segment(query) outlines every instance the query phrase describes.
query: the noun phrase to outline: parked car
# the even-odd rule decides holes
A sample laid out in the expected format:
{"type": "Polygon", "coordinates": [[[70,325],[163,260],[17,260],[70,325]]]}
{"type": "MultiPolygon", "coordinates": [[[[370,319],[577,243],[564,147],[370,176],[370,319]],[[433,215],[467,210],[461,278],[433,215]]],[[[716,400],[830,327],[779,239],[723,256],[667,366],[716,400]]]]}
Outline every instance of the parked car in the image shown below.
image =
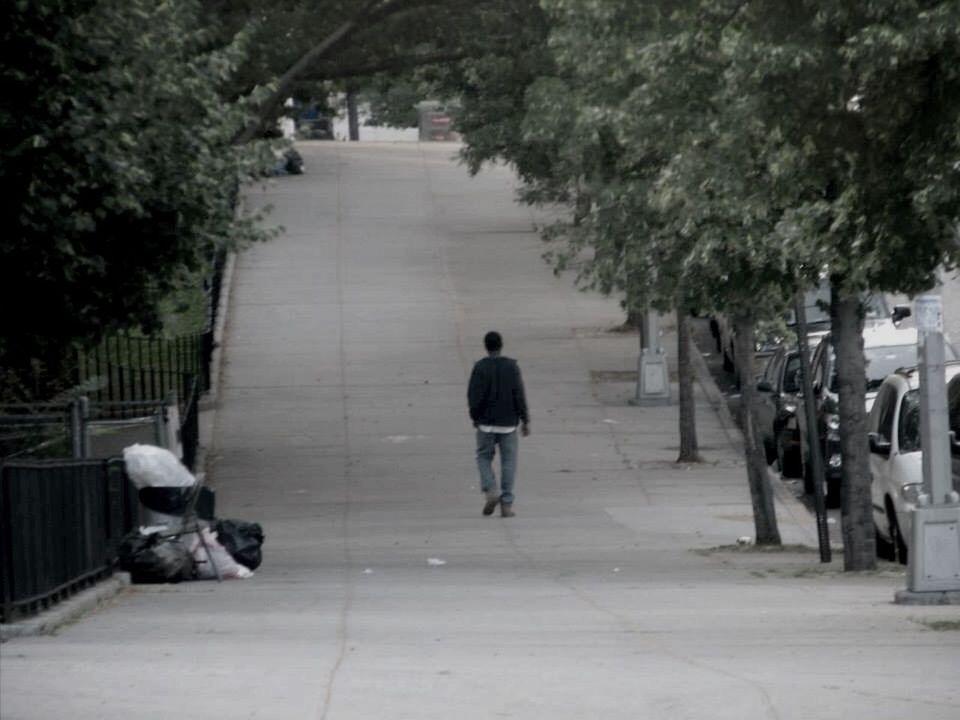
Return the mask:
{"type": "MultiPolygon", "coordinates": [[[[825,282],[805,292],[804,303],[808,337],[808,341],[812,346],[825,334],[830,331],[830,286],[825,282]]],[[[864,294],[863,301],[864,316],[866,324],[881,323],[896,323],[910,314],[909,306],[897,306],[891,311],[883,293],[872,292],[864,294]]],[[[734,346],[734,328],[731,319],[722,313],[711,317],[710,328],[716,342],[717,351],[722,354],[723,368],[729,372],[736,370],[736,360],[734,346]]],[[[771,354],[776,347],[785,342],[792,343],[794,339],[761,333],[756,338],[755,355],[762,357],[771,354]]],[[[797,322],[795,313],[793,309],[784,314],[784,321],[788,330],[794,331],[797,322]]]]}
{"type": "MultiPolygon", "coordinates": [[[[832,334],[826,334],[813,353],[812,372],[813,397],[810,404],[815,415],[818,434],[816,440],[822,449],[828,505],[839,505],[842,468],[836,363],[832,334]]],[[[864,328],[863,339],[866,367],[866,411],[870,411],[880,386],[888,375],[901,368],[915,367],[917,363],[917,330],[913,328],[900,328],[888,323],[879,323],[864,328]]],[[[810,461],[810,441],[804,422],[798,424],[800,433],[801,453],[806,492],[812,493],[814,489],[810,461]]],[[[945,360],[953,361],[958,358],[948,341],[945,345],[945,360]]],[[[801,394],[798,413],[804,412],[808,401],[801,394]]]]}
{"type": "MultiPolygon", "coordinates": [[[[888,376],[880,387],[868,419],[868,434],[870,445],[871,490],[874,522],[880,554],[906,563],[912,522],[911,512],[922,490],[922,453],[920,427],[919,371],[913,368],[898,371],[888,376]]],[[[944,366],[951,405],[951,430],[960,429],[960,362],[944,366]]],[[[953,487],[960,492],[960,447],[953,441],[953,487]]]]}
{"type": "Polygon", "coordinates": [[[802,472],[796,411],[799,391],[800,352],[795,348],[790,348],[780,345],[771,355],[757,384],[757,397],[756,414],[758,429],[766,450],[768,462],[778,461],[779,468],[784,477],[800,477],[802,472]]]}

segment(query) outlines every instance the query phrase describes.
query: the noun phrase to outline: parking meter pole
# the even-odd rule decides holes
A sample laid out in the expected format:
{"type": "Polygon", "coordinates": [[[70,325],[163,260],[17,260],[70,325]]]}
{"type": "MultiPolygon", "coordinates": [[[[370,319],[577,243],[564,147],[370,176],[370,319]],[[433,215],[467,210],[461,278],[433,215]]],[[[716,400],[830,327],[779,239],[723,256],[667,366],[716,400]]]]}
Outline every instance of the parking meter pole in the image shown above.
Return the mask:
{"type": "Polygon", "coordinates": [[[951,460],[949,444],[949,429],[944,362],[944,345],[941,298],[939,294],[926,294],[915,298],[916,309],[915,316],[918,332],[918,340],[921,446],[923,450],[922,456],[923,486],[933,505],[946,504],[951,490],[951,460]]]}
{"type": "Polygon", "coordinates": [[[797,419],[806,423],[806,434],[809,440],[811,472],[813,479],[816,520],[820,558],[822,563],[830,563],[832,558],[822,479],[824,475],[822,454],[819,442],[816,421],[811,404],[813,394],[810,358],[807,337],[807,325],[802,292],[798,297],[795,307],[797,338],[801,369],[801,386],[804,399],[803,411],[804,418],[797,419]]]}

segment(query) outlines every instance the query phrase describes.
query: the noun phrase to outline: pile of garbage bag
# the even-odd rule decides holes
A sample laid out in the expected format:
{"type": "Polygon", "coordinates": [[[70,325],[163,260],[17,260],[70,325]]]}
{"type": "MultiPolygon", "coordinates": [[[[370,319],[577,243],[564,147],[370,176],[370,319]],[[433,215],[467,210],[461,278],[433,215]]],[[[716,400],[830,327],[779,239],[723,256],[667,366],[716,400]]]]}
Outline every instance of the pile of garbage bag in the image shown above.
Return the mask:
{"type": "Polygon", "coordinates": [[[126,472],[139,492],[141,519],[149,521],[123,538],[118,549],[118,567],[130,573],[133,583],[173,583],[197,579],[241,579],[251,577],[262,561],[263,530],[258,523],[232,519],[217,519],[214,515],[214,494],[204,487],[194,497],[197,480],[172,452],[160,447],[136,444],[123,449],[126,472]],[[191,517],[183,521],[192,504],[191,517]]]}

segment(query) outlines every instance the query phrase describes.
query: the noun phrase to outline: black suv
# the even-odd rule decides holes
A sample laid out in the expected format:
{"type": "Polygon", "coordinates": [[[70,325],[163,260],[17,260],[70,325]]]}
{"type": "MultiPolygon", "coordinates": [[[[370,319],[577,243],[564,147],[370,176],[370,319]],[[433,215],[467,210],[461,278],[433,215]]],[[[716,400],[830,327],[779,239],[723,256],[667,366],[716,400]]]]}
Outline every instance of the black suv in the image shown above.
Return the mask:
{"type": "Polygon", "coordinates": [[[802,470],[796,412],[798,403],[800,359],[799,350],[780,346],[774,350],[757,384],[758,396],[756,410],[758,430],[763,441],[769,463],[777,460],[783,477],[800,477],[802,470]]]}

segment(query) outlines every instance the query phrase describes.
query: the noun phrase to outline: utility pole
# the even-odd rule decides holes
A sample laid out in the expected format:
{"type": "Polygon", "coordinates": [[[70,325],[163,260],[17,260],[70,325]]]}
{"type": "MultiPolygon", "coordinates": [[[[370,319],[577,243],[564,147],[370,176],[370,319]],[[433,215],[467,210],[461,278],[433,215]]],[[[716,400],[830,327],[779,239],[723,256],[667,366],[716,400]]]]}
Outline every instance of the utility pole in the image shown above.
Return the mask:
{"type": "Polygon", "coordinates": [[[942,301],[939,289],[915,298],[914,315],[918,332],[918,345],[923,486],[923,491],[913,512],[908,559],[907,591],[897,591],[895,601],[901,604],[960,604],[960,498],[952,488],[949,430],[944,363],[944,347],[942,301]]]}
{"type": "Polygon", "coordinates": [[[640,353],[638,361],[638,377],[635,396],[629,403],[640,406],[663,405],[671,404],[671,395],[669,377],[666,358],[660,339],[659,314],[653,308],[647,307],[641,320],[640,337],[640,353]]]}

